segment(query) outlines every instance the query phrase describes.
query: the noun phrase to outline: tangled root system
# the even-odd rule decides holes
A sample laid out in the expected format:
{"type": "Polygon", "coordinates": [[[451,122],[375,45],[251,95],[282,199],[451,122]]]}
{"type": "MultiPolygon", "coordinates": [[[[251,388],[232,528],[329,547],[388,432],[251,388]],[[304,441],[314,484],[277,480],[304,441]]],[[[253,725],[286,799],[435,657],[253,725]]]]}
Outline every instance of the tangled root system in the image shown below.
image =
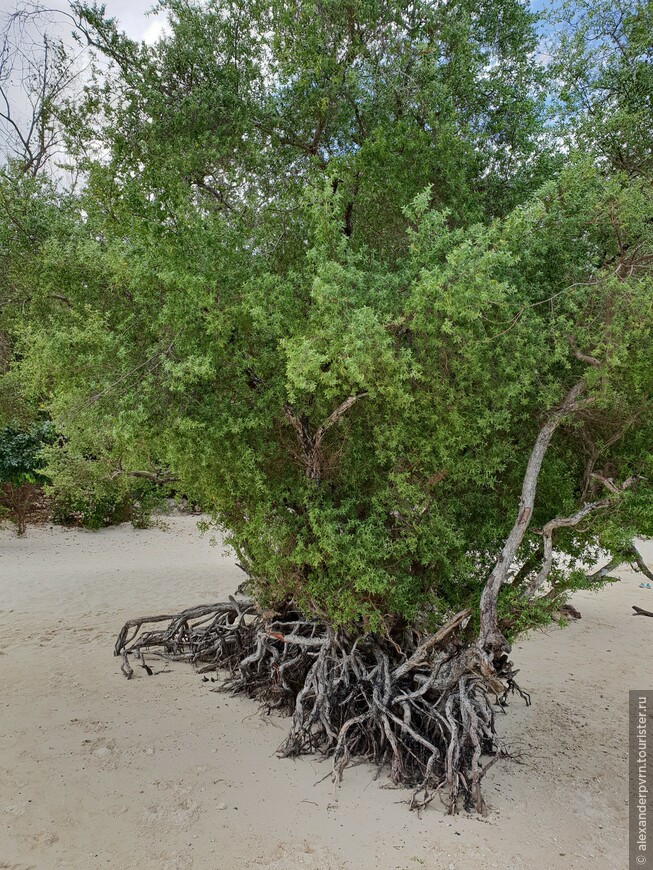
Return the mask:
{"type": "Polygon", "coordinates": [[[121,629],[114,652],[122,658],[122,670],[129,679],[133,674],[130,656],[151,674],[145,655],[192,663],[200,672],[219,671],[226,674],[220,689],[245,694],[272,708],[293,716],[289,732],[278,753],[288,758],[316,752],[331,757],[333,781],[339,783],[351,759],[364,759],[375,765],[378,773],[387,772],[393,785],[411,788],[410,809],[423,809],[439,794],[451,814],[461,806],[483,813],[487,810],[481,792],[482,776],[504,751],[495,729],[495,711],[505,705],[507,693],[516,691],[529,703],[529,696],[516,685],[510,661],[491,661],[477,645],[461,640],[471,612],[465,609],[451,618],[436,632],[424,637],[415,632],[403,635],[401,645],[390,638],[371,634],[354,637],[288,609],[283,615],[263,615],[251,600],[231,598],[228,602],[195,607],[179,613],[131,620],[121,629]]]}

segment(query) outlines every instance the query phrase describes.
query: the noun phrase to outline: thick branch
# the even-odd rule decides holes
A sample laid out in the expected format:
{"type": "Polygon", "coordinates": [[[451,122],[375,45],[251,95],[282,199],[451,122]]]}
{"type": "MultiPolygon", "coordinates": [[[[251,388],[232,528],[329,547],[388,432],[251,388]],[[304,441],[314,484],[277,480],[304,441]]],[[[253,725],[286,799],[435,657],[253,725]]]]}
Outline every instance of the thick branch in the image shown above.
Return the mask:
{"type": "Polygon", "coordinates": [[[350,396],[339,406],[334,410],[323,424],[316,431],[314,439],[316,447],[320,446],[326,432],[342,418],[351,406],[357,402],[361,398],[367,395],[366,391],[358,394],[350,396]]]}
{"type": "Polygon", "coordinates": [[[597,367],[602,366],[601,361],[596,358],[582,352],[579,348],[572,336],[568,336],[568,341],[576,359],[589,365],[597,367]]]}
{"type": "Polygon", "coordinates": [[[148,480],[157,484],[164,484],[178,481],[179,477],[172,475],[166,475],[159,472],[152,472],[144,470],[125,470],[120,466],[110,475],[114,479],[121,476],[129,476],[148,480]]]}
{"type": "Polygon", "coordinates": [[[543,537],[544,557],[540,571],[527,588],[526,595],[529,599],[533,597],[541,586],[546,582],[553,564],[553,531],[559,528],[576,526],[587,516],[594,511],[608,507],[611,502],[607,498],[600,501],[585,504],[581,509],[571,516],[555,518],[547,523],[542,530],[543,537]]]}
{"type": "Polygon", "coordinates": [[[588,581],[593,583],[602,581],[605,577],[609,577],[611,573],[624,563],[625,557],[618,553],[609,563],[597,570],[587,576],[588,581]]]}
{"type": "Polygon", "coordinates": [[[480,602],[480,631],[479,642],[482,647],[489,651],[509,650],[509,645],[498,628],[497,605],[498,595],[530,523],[533,510],[538,480],[543,460],[554,433],[566,415],[578,408],[577,401],[586,386],[582,381],[573,386],[558,409],[552,413],[540,430],[529,458],[523,482],[517,518],[498,557],[495,565],[485,585],[480,602]]]}
{"type": "Polygon", "coordinates": [[[638,569],[642,573],[651,581],[653,581],[653,573],[645,563],[634,542],[631,543],[628,549],[633,556],[638,569]]]}
{"type": "Polygon", "coordinates": [[[330,414],[326,421],[319,426],[317,430],[313,433],[309,424],[306,419],[298,417],[291,405],[287,403],[284,406],[284,414],[295,432],[300,449],[300,454],[306,475],[309,479],[319,482],[321,475],[321,465],[320,452],[323,439],[327,431],[335,425],[346,413],[350,407],[367,394],[366,391],[358,394],[350,396],[330,414]]]}
{"type": "Polygon", "coordinates": [[[157,473],[150,472],[139,470],[134,471],[123,471],[122,474],[128,476],[145,479],[157,484],[164,484],[178,481],[181,478],[171,475],[161,475],[157,473]]]}

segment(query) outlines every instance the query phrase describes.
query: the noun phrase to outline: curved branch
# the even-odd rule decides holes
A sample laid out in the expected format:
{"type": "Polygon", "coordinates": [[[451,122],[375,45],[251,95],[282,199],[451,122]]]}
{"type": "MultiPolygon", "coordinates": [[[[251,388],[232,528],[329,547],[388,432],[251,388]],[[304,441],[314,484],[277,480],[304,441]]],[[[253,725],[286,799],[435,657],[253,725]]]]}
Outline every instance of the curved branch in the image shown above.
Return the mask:
{"type": "Polygon", "coordinates": [[[542,529],[544,552],[544,557],[540,571],[529,585],[526,591],[526,598],[531,599],[546,581],[553,565],[553,544],[552,539],[554,530],[559,528],[576,526],[587,516],[594,511],[608,507],[612,500],[606,499],[584,505],[581,509],[571,516],[555,518],[547,523],[542,529]]]}
{"type": "Polygon", "coordinates": [[[124,470],[119,461],[118,467],[111,475],[112,480],[121,476],[128,476],[148,480],[157,484],[164,484],[178,481],[180,478],[173,475],[165,475],[158,472],[152,472],[144,470],[124,470]]]}
{"type": "Polygon", "coordinates": [[[171,475],[161,475],[157,473],[140,470],[133,471],[123,471],[119,472],[124,476],[129,476],[148,480],[157,484],[162,484],[180,481],[179,477],[171,475]]]}
{"type": "MultiPolygon", "coordinates": [[[[574,514],[568,517],[562,517],[551,520],[544,526],[542,530],[544,549],[544,558],[540,572],[529,585],[526,594],[529,599],[533,597],[538,590],[546,581],[551,570],[553,562],[553,548],[552,537],[555,529],[566,527],[575,527],[587,516],[594,511],[609,507],[614,502],[612,498],[607,497],[604,499],[586,504],[574,514]]],[[[633,485],[640,477],[632,476],[616,486],[611,480],[600,478],[613,495],[622,493],[633,485]]],[[[631,549],[639,556],[632,544],[631,549]]]]}
{"type": "Polygon", "coordinates": [[[572,387],[558,409],[553,412],[540,430],[529,458],[523,482],[517,518],[498,557],[494,567],[484,587],[480,602],[480,624],[479,645],[486,650],[496,652],[510,650],[510,646],[498,628],[497,603],[499,591],[506,579],[519,547],[529,526],[533,510],[538,480],[543,460],[554,433],[566,415],[578,409],[582,405],[577,401],[585,388],[584,382],[580,381],[572,387]]]}
{"type": "Polygon", "coordinates": [[[633,556],[638,570],[646,576],[651,581],[653,581],[653,572],[648,567],[633,541],[630,545],[628,549],[633,556]]]}
{"type": "Polygon", "coordinates": [[[317,447],[319,447],[326,432],[342,418],[350,407],[360,399],[368,395],[366,391],[358,394],[349,396],[344,402],[333,411],[327,419],[316,431],[314,439],[317,447]]]}
{"type": "Polygon", "coordinates": [[[594,357],[584,353],[580,350],[575,340],[572,336],[568,336],[568,341],[576,359],[587,364],[595,367],[599,367],[602,365],[601,361],[594,357]]]}

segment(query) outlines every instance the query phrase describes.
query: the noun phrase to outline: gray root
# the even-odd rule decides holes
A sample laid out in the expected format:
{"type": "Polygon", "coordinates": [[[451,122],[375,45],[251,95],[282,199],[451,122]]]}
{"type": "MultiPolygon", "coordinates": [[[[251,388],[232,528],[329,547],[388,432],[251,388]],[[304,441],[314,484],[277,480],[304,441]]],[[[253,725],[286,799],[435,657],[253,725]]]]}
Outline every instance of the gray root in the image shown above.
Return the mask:
{"type": "Polygon", "coordinates": [[[227,602],[191,608],[176,616],[159,616],[129,620],[120,632],[114,649],[128,678],[134,675],[128,657],[135,657],[150,676],[153,670],[145,663],[144,654],[193,663],[201,673],[227,672],[216,688],[249,695],[269,708],[293,714],[289,732],[278,754],[293,757],[307,753],[319,753],[331,758],[333,783],[338,784],[351,759],[364,759],[374,764],[379,773],[385,769],[394,785],[412,788],[409,808],[419,811],[440,796],[451,814],[461,806],[483,813],[486,809],[481,790],[482,777],[497,758],[506,753],[495,732],[495,706],[504,707],[508,693],[516,692],[529,703],[529,696],[516,685],[511,663],[504,659],[499,671],[478,646],[462,639],[471,612],[466,609],[452,616],[433,634],[419,636],[414,631],[402,636],[403,649],[393,639],[372,635],[353,636],[288,609],[283,614],[263,615],[251,601],[232,598],[227,602]]]}

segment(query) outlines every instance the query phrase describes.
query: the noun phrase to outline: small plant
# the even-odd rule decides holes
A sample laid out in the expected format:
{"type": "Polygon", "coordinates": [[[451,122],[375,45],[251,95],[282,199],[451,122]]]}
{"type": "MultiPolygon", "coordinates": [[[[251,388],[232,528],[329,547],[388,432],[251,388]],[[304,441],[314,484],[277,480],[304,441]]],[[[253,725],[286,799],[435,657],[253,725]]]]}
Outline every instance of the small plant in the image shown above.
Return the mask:
{"type": "Polygon", "coordinates": [[[0,484],[3,513],[15,524],[18,536],[24,535],[27,528],[27,519],[41,492],[44,478],[40,471],[41,451],[54,437],[53,429],[50,421],[35,425],[28,430],[10,426],[0,430],[0,484]]]}

